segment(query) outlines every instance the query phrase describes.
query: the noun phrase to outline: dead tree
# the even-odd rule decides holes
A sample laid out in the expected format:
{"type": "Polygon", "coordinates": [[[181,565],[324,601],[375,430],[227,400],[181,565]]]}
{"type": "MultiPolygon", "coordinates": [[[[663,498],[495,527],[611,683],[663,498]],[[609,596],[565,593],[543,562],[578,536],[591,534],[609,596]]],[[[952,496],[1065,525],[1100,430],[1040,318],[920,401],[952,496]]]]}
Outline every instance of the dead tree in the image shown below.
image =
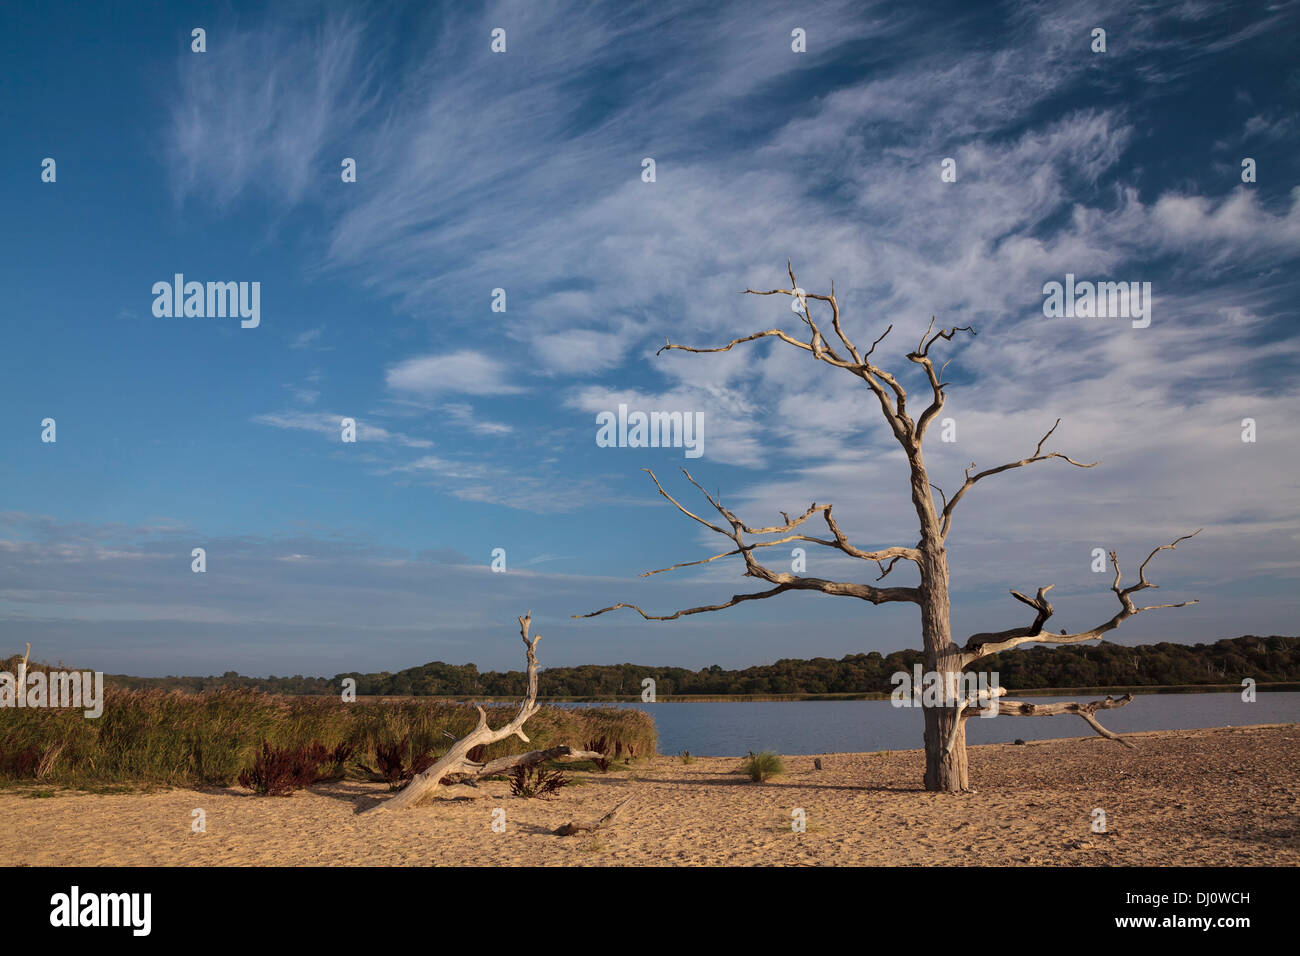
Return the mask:
{"type": "Polygon", "coordinates": [[[515,736],[526,743],[531,742],[522,729],[525,722],[537,712],[538,666],[536,651],[541,635],[530,638],[531,612],[518,619],[523,641],[527,648],[527,693],[516,716],[507,724],[496,730],[490,729],[486,712],[482,706],[477,707],[479,717],[477,725],[468,735],[454,742],[447,753],[425,771],[415,776],[393,797],[375,806],[369,810],[399,809],[414,806],[431,795],[449,779],[455,782],[470,782],[479,777],[499,774],[519,766],[526,766],[561,757],[593,759],[601,755],[588,751],[578,750],[566,745],[499,758],[485,763],[469,759],[468,753],[478,746],[484,746],[515,736]]]}
{"type": "MultiPolygon", "coordinates": [[[[893,325],[861,353],[844,331],[832,283],[829,296],[801,291],[790,266],[791,288],[760,291],[745,289],[746,294],[796,296],[802,309],[799,315],[807,330],[807,342],[778,328],[757,332],[715,348],[697,348],[668,342],[658,351],[725,352],[738,345],[769,337],[810,353],[814,359],[858,377],[870,392],[909,464],[911,503],[920,524],[917,544],[865,551],[850,543],[832,516],[832,505],[814,503],[795,519],[782,511],[783,523],[759,528],[745,524],[683,469],[686,479],[702,493],[722,520],[715,523],[687,509],[648,471],[660,494],[690,518],[733,542],[735,547],[713,556],[644,573],[655,574],[738,555],[745,561],[745,575],[772,585],[766,590],[735,595],[723,603],[680,610],[668,615],[651,615],[634,605],[621,603],[576,617],[592,617],[619,608],[631,608],[648,620],[671,620],[687,615],[715,611],[793,591],[812,591],[880,604],[901,601],[919,606],[926,668],[948,692],[941,706],[923,704],[926,763],[924,786],[929,791],[958,792],[969,788],[964,723],[980,709],[995,706],[989,696],[960,696],[962,670],[983,658],[1028,643],[1072,644],[1101,637],[1137,613],[1158,608],[1186,606],[1196,601],[1138,607],[1131,596],[1154,586],[1146,578],[1146,567],[1158,551],[1174,548],[1190,534],[1154,549],[1140,567],[1137,583],[1124,587],[1116,553],[1109,552],[1120,609],[1108,620],[1087,631],[1046,635],[1042,628],[1054,611],[1044,596],[1052,584],[1039,589],[1034,599],[1012,590],[1012,596],[1036,611],[1032,624],[995,633],[973,635],[962,648],[951,639],[947,543],[956,507],[977,483],[1007,471],[1056,458],[1083,469],[1096,466],[1044,448],[1060,422],[1059,418],[1028,457],[977,472],[974,462],[965,470],[963,483],[950,499],[930,479],[921,449],[926,430],[945,406],[947,382],[941,380],[946,363],[936,368],[930,352],[940,341],[951,341],[958,332],[976,334],[971,326],[934,330],[934,320],[907,359],[921,368],[928,383],[928,402],[915,420],[908,411],[909,394],[895,376],[872,362],[872,355],[893,325]],[[829,580],[773,570],[757,560],[758,550],[794,541],[820,545],[877,565],[877,583],[889,575],[900,560],[914,563],[919,573],[919,585],[895,587],[829,580]],[[811,314],[809,299],[827,304],[835,342],[831,342],[811,314]],[[829,538],[796,531],[815,515],[825,522],[829,538]],[[781,536],[756,542],[746,536],[781,536]]],[[[1095,711],[1121,706],[1133,699],[1129,696],[1086,704],[1035,704],[997,699],[998,715],[1077,714],[1102,735],[1118,739],[1095,720],[1095,711]]]]}

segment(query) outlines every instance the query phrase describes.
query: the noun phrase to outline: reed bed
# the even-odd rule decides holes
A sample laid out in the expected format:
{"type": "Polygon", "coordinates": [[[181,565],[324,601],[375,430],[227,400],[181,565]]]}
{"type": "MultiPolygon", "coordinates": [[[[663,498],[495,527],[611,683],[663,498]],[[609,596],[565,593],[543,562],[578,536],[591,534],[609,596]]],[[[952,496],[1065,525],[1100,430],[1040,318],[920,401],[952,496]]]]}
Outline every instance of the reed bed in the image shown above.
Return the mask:
{"type": "MultiPolygon", "coordinates": [[[[318,742],[328,748],[351,745],[356,763],[373,764],[377,746],[408,740],[412,751],[440,754],[474,727],[478,712],[469,704],[422,699],[341,701],[335,698],[277,696],[247,689],[199,693],[106,689],[102,717],[86,720],[80,710],[36,709],[0,709],[0,785],[37,782],[90,790],[107,786],[229,786],[252,764],[264,741],[275,747],[298,748],[318,742]]],[[[543,706],[525,725],[532,745],[513,738],[488,746],[484,760],[528,749],[570,744],[580,749],[588,741],[603,737],[623,754],[644,757],[655,753],[657,740],[653,719],[639,710],[611,708],[566,708],[543,706]]],[[[486,707],[492,726],[507,722],[517,711],[516,704],[486,707]]]]}

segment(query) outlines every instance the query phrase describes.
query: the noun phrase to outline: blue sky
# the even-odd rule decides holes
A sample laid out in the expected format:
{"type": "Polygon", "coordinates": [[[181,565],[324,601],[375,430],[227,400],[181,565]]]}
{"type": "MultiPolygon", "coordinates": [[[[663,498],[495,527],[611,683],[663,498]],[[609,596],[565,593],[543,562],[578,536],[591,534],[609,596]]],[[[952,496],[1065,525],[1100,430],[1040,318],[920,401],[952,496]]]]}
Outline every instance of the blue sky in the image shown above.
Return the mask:
{"type": "MultiPolygon", "coordinates": [[[[664,613],[754,589],[728,560],[645,579],[639,573],[724,549],[655,494],[644,466],[689,504],[704,504],[675,470],[683,464],[753,525],[826,501],[862,548],[916,543],[902,458],[859,382],[770,341],[719,355],[654,354],[665,338],[708,346],[773,325],[798,330],[787,299],[736,293],[785,285],[787,257],[808,291],[837,290],[850,334],[866,343],[894,323],[876,356],[911,387],[924,384],[904,357],[929,322],[976,326],[980,336],[946,345],[956,443],[927,443],[932,478],[951,490],[971,460],[983,467],[1024,457],[1058,416],[1054,448],[1103,465],[1085,472],[1051,461],[987,480],[965,498],[950,541],[955,637],[1028,623],[1006,591],[1054,583],[1055,623],[1077,631],[1111,616],[1110,578],[1089,571],[1093,547],[1118,548],[1122,565],[1199,526],[1203,535],[1153,565],[1162,601],[1200,598],[1198,607],[1140,615],[1113,636],[1123,643],[1296,632],[1300,196],[1295,4],[935,4],[507,4],[480,5],[139,4],[108,10],[54,3],[10,11],[0,41],[3,345],[0,362],[0,614],[7,651],[129,673],[305,673],[397,669],[435,659],[519,667],[514,616],[533,608],[546,665],[621,662],[729,666],[920,645],[915,608],[801,594],[664,624],[616,614],[577,622],[568,616],[624,600],[664,613]],[[1152,282],[1153,323],[1044,317],[1042,285],[1065,277],[1152,282]],[[597,447],[595,414],[619,406],[705,413],[705,451],[597,447]],[[261,326],[226,318],[155,318],[151,286],[179,272],[197,281],[260,281],[261,326]],[[360,424],[355,445],[338,440],[343,416],[360,424]],[[191,548],[207,549],[207,573],[191,573],[191,548]],[[190,52],[192,28],[206,29],[207,53],[190,52]],[[43,418],[57,420],[57,443],[40,442],[43,418]],[[341,182],[342,158],[357,160],[357,183],[341,182]],[[1258,441],[1240,441],[1242,418],[1257,420],[1258,441]],[[490,571],[492,549],[506,549],[507,573],[490,571]],[[41,182],[43,158],[57,160],[57,182],[41,182]],[[1256,160],[1257,182],[1241,182],[1242,158],[1256,160]],[[791,51],[792,29],[807,31],[807,53],[791,51]],[[491,311],[492,289],[506,289],[507,312],[491,311]],[[1094,27],[1106,29],[1106,53],[1091,52],[1094,27]],[[489,49],[496,27],[507,31],[506,53],[489,49]],[[642,182],[642,158],[656,159],[656,181],[642,182]],[[957,182],[939,177],[946,157],[956,159],[957,182]]],[[[860,563],[811,553],[808,574],[871,581],[860,563]]]]}

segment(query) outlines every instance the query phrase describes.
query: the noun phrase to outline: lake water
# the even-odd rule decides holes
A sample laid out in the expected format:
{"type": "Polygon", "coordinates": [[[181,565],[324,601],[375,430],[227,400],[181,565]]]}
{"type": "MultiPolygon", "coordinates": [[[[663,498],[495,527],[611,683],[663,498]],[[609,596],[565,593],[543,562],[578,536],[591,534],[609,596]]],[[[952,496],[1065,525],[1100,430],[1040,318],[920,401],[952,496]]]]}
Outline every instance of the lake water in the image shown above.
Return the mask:
{"type": "MultiPolygon", "coordinates": [[[[894,707],[889,700],[869,701],[705,702],[612,705],[640,709],[652,715],[658,729],[660,754],[674,754],[687,750],[696,755],[728,756],[768,750],[788,755],[915,749],[922,747],[923,721],[920,709],[894,707]]],[[[1101,725],[1114,732],[1187,729],[1273,723],[1300,722],[1300,692],[1258,692],[1254,703],[1243,702],[1240,693],[1141,694],[1123,708],[1097,713],[1101,725]]],[[[1094,733],[1077,715],[1035,717],[1001,716],[993,718],[972,717],[967,723],[967,740],[969,744],[1009,743],[1018,738],[1027,740],[1085,736],[1094,733]]],[[[1064,697],[1018,697],[1040,704],[1068,700],[1090,701],[1103,698],[1105,694],[1064,697]]],[[[567,706],[612,706],[575,704],[567,706]]]]}

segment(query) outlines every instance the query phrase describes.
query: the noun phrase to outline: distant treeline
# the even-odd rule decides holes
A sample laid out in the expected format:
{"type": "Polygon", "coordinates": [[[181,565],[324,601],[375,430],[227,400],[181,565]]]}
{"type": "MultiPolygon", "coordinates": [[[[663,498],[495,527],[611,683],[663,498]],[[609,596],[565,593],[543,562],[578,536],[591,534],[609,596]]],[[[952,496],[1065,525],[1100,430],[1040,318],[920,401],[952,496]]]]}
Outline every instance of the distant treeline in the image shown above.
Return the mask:
{"type": "MultiPolygon", "coordinates": [[[[1164,642],[1132,647],[1108,643],[1020,649],[982,659],[979,669],[998,673],[1000,685],[1010,690],[1085,687],[1120,687],[1238,683],[1246,676],[1262,683],[1300,681],[1300,637],[1245,636],[1206,644],[1187,645],[1164,642]]],[[[908,649],[885,655],[875,652],[849,655],[842,658],[787,659],[741,670],[726,670],[716,665],[701,670],[628,664],[546,668],[539,676],[541,697],[604,697],[640,695],[643,677],[654,678],[657,695],[789,695],[890,693],[890,675],[924,661],[922,651],[908,649]]],[[[122,675],[106,675],[108,685],[134,689],[158,688],[194,691],[247,688],[282,694],[339,694],[344,678],[354,678],[358,695],[433,696],[522,696],[527,678],[523,671],[480,672],[474,664],[458,665],[434,662],[395,673],[346,673],[332,677],[243,677],[232,671],[218,677],[141,678],[122,675]]]]}

